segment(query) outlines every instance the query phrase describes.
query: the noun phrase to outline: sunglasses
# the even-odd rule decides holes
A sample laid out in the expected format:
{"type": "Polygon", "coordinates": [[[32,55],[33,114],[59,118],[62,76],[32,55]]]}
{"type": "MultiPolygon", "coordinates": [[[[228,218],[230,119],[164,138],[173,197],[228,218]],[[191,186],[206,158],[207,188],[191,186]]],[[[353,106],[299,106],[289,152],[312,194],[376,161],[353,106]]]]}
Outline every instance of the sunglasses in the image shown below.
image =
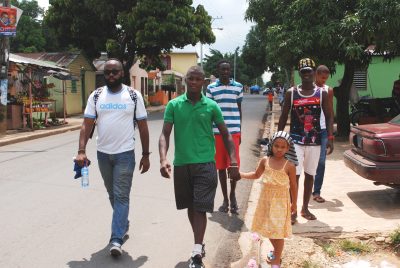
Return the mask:
{"type": "Polygon", "coordinates": [[[116,75],[122,70],[113,69],[111,70],[104,70],[104,75],[108,75],[107,76],[111,74],[116,75]]]}
{"type": "Polygon", "coordinates": [[[302,74],[306,74],[311,73],[314,71],[311,69],[304,69],[300,70],[301,75],[302,74]]]}

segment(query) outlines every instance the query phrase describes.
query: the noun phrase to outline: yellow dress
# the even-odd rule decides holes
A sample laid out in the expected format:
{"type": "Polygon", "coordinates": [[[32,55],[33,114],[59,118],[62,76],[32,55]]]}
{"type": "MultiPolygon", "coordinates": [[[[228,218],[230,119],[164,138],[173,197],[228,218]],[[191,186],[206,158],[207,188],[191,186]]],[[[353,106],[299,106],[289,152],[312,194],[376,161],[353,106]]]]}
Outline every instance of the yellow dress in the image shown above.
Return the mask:
{"type": "Polygon", "coordinates": [[[290,186],[289,177],[284,170],[288,160],[281,170],[272,169],[269,165],[269,158],[268,158],[262,180],[263,183],[261,192],[257,207],[253,221],[252,230],[267,238],[276,239],[282,239],[288,237],[292,234],[290,203],[290,195],[289,190],[290,186]]]}

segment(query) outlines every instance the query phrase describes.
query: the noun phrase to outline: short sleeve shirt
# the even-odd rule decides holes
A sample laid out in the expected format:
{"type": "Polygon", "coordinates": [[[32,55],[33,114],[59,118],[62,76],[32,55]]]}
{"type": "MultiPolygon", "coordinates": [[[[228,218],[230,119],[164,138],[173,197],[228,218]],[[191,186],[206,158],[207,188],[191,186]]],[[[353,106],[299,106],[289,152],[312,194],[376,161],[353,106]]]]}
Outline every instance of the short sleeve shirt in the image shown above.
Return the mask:
{"type": "MultiPolygon", "coordinates": [[[[86,108],[84,113],[84,117],[91,118],[96,118],[96,110],[97,112],[97,150],[104,153],[111,154],[115,154],[133,150],[135,145],[135,139],[134,116],[135,104],[130,95],[128,90],[128,86],[124,85],[119,92],[114,93],[106,87],[104,87],[96,103],[96,108],[94,104],[94,97],[95,91],[89,96],[86,108]]],[[[135,91],[137,95],[136,120],[143,120],[147,118],[147,114],[142,96],[139,91],[135,91]]]]}
{"type": "Polygon", "coordinates": [[[193,105],[185,93],[184,94],[170,101],[167,105],[164,116],[164,121],[174,124],[175,155],[174,162],[174,166],[180,166],[188,164],[214,162],[215,150],[215,145],[214,136],[212,128],[214,123],[218,125],[224,122],[221,111],[217,103],[212,100],[207,98],[203,94],[200,101],[199,101],[193,105]]]}
{"type": "MultiPolygon", "coordinates": [[[[233,80],[230,80],[230,83],[227,85],[222,84],[218,78],[216,82],[212,83],[207,87],[207,91],[206,96],[211,99],[217,102],[222,111],[223,117],[230,133],[232,134],[236,133],[240,133],[241,129],[240,114],[238,103],[241,103],[243,99],[243,85],[233,80]]],[[[214,124],[213,130],[215,134],[220,134],[218,129],[214,124]]]]}

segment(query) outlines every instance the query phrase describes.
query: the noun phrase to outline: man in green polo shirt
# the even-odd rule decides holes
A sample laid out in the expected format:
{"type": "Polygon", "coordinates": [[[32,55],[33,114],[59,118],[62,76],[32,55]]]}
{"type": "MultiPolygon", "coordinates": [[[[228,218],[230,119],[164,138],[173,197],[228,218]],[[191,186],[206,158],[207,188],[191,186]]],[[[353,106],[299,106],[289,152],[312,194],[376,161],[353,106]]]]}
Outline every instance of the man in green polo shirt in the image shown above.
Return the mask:
{"type": "Polygon", "coordinates": [[[171,178],[171,166],[166,157],[169,146],[170,134],[174,125],[175,156],[174,161],[174,181],[175,197],[177,209],[187,209],[189,219],[194,235],[195,244],[192,252],[189,268],[200,268],[205,267],[201,260],[205,253],[203,241],[207,223],[206,212],[213,213],[214,201],[218,180],[214,157],[215,153],[213,123],[216,124],[221,134],[230,157],[231,163],[229,170],[230,178],[234,180],[240,180],[233,141],[224,122],[221,110],[216,102],[204,96],[202,92],[205,76],[204,72],[199,66],[192,66],[186,74],[187,92],[169,102],[165,111],[163,129],[159,140],[160,168],[161,175],[166,178],[171,178]]]}

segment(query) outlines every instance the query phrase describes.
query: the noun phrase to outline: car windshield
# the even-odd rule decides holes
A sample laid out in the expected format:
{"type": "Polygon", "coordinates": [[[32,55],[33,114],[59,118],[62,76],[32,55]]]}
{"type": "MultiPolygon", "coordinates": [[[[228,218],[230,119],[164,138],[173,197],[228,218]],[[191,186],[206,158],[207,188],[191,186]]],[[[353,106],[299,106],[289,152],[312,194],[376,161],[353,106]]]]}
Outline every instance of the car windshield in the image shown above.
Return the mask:
{"type": "Polygon", "coordinates": [[[400,114],[398,115],[390,121],[390,123],[400,125],[400,114]]]}

